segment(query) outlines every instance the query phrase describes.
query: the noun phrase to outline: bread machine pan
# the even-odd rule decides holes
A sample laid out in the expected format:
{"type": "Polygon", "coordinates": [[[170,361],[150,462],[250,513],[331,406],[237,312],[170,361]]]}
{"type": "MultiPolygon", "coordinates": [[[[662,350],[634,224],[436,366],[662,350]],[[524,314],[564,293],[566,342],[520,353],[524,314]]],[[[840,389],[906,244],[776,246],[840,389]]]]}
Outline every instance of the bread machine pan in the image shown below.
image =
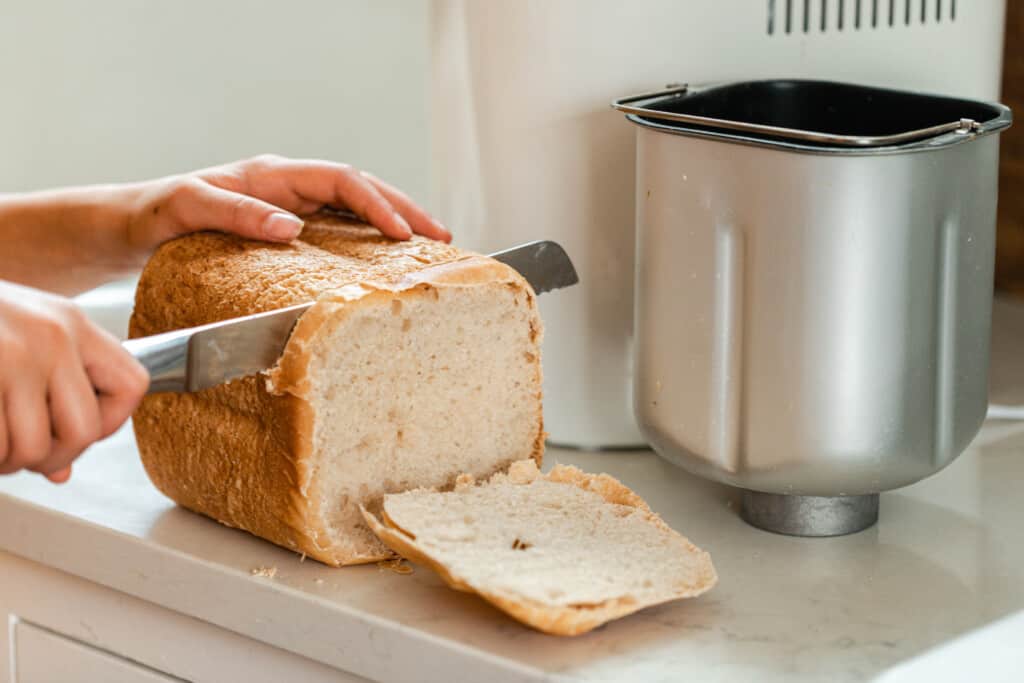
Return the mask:
{"type": "Polygon", "coordinates": [[[845,534],[865,528],[878,520],[878,493],[919,481],[951,463],[977,434],[986,412],[998,166],[998,132],[1011,125],[1010,109],[998,104],[822,81],[774,80],[672,88],[661,93],[625,98],[614,103],[637,128],[636,170],[637,214],[634,410],[642,431],[662,457],[700,475],[745,489],[743,516],[754,525],[781,533],[815,536],[845,534]]]}

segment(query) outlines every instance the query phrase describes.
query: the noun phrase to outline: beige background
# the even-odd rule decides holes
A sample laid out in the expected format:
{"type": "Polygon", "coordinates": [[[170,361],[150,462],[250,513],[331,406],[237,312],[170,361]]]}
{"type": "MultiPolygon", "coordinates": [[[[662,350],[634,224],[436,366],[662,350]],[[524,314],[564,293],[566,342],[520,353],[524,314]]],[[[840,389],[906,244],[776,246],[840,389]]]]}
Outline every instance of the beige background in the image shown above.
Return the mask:
{"type": "Polygon", "coordinates": [[[285,3],[262,0],[175,1],[103,0],[87,1],[0,2],[0,187],[4,191],[158,176],[265,152],[336,159],[372,169],[426,202],[428,158],[427,111],[427,2],[420,0],[291,0],[285,3]]]}

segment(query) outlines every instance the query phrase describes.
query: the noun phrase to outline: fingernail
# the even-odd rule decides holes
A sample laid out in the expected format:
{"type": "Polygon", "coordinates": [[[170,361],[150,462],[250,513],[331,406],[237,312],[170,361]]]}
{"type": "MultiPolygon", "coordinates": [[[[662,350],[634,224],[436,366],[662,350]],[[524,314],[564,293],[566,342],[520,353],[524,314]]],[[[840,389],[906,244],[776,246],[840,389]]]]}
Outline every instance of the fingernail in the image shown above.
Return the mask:
{"type": "Polygon", "coordinates": [[[296,237],[301,231],[304,225],[303,221],[296,216],[287,213],[280,212],[271,214],[266,220],[264,226],[265,234],[272,239],[287,241],[296,237]]]}
{"type": "Polygon", "coordinates": [[[411,238],[413,234],[410,226],[402,216],[396,212],[393,214],[396,226],[405,239],[411,238]]]}

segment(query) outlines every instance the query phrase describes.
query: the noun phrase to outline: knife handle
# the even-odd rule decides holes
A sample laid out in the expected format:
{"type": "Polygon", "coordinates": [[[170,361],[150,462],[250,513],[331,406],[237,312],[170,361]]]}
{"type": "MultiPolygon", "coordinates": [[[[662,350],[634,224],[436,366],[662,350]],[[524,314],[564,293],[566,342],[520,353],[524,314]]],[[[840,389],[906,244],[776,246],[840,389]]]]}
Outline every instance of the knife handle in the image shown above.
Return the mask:
{"type": "Polygon", "coordinates": [[[161,392],[186,392],[188,344],[194,330],[187,329],[146,337],[122,341],[122,346],[145,367],[150,376],[150,384],[146,394],[161,392]]]}

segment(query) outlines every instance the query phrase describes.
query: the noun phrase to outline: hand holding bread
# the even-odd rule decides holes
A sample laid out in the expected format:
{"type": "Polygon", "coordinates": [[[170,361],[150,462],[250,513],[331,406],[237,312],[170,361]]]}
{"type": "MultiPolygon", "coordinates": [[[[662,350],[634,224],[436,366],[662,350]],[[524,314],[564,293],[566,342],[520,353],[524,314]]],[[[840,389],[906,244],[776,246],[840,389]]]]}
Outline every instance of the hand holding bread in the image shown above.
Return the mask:
{"type": "Polygon", "coordinates": [[[302,217],[325,207],[350,210],[393,240],[408,240],[415,233],[448,243],[450,233],[400,191],[373,176],[341,163],[264,156],[157,180],[0,196],[0,474],[30,468],[59,483],[69,478],[71,461],[95,440],[109,435],[127,419],[146,391],[148,379],[144,370],[113,338],[86,319],[70,300],[41,290],[70,296],[138,270],[160,244],[189,233],[211,230],[277,243],[293,241],[304,227],[302,217]]]}
{"type": "Polygon", "coordinates": [[[271,154],[134,186],[129,189],[127,202],[132,206],[132,216],[128,223],[128,240],[146,254],[169,239],[200,230],[218,230],[252,239],[284,243],[296,238],[304,222],[298,217],[312,214],[325,207],[349,210],[392,239],[405,240],[417,234],[449,243],[451,234],[403,193],[372,175],[345,164],[319,160],[297,160],[271,154]]]}
{"type": "Polygon", "coordinates": [[[0,279],[67,295],[77,294],[110,281],[137,273],[160,243],[196,231],[213,230],[270,242],[289,242],[302,230],[302,218],[326,207],[350,211],[394,240],[407,240],[415,233],[448,243],[452,235],[405,194],[376,177],[345,164],[320,160],[294,160],[269,154],[241,161],[150,181],[71,188],[22,194],[0,195],[0,279]]]}

